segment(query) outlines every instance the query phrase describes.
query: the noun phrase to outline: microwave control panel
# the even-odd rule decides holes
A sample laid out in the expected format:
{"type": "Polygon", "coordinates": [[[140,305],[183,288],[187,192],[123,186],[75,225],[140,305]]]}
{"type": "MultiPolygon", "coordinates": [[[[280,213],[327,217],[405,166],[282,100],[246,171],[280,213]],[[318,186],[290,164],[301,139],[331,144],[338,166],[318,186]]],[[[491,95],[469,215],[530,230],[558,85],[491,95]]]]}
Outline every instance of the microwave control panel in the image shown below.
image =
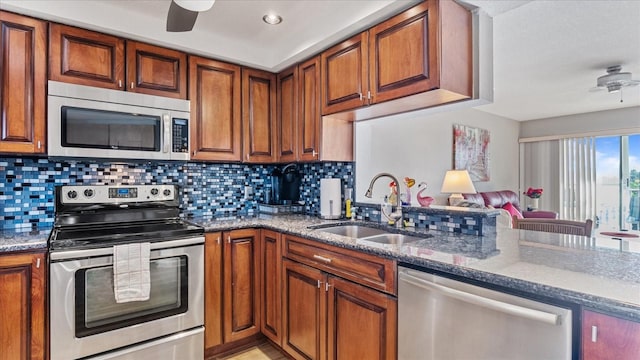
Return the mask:
{"type": "Polygon", "coordinates": [[[172,152],[179,153],[189,153],[189,133],[188,120],[180,118],[172,118],[172,132],[173,136],[172,141],[172,152]]]}

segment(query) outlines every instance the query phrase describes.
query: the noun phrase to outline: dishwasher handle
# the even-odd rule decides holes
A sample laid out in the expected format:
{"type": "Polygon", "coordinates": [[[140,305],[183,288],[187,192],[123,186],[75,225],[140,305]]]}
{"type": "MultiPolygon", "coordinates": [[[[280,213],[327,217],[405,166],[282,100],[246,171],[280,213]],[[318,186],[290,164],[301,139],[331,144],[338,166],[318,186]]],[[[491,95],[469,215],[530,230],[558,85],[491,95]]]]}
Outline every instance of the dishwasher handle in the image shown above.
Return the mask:
{"type": "Polygon", "coordinates": [[[424,289],[436,291],[446,296],[453,298],[475,305],[480,306],[508,314],[533,320],[553,325],[560,325],[561,316],[560,315],[507,303],[451,288],[446,286],[434,283],[414,276],[403,270],[399,274],[400,280],[424,289]]]}

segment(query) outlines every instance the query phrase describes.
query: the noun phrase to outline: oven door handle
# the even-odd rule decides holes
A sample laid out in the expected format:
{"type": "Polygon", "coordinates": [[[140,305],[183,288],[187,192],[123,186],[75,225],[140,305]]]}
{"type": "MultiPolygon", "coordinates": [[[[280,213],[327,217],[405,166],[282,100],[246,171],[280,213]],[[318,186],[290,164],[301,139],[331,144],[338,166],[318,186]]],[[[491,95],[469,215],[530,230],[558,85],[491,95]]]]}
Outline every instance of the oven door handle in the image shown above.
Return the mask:
{"type": "MultiPolygon", "coordinates": [[[[74,250],[55,252],[50,253],[50,260],[62,260],[78,258],[82,258],[104,256],[108,256],[113,255],[113,247],[105,247],[105,248],[74,250]]],[[[204,244],[205,241],[203,236],[173,240],[156,242],[150,243],[150,249],[151,251],[155,250],[188,246],[193,245],[204,244]]]]}

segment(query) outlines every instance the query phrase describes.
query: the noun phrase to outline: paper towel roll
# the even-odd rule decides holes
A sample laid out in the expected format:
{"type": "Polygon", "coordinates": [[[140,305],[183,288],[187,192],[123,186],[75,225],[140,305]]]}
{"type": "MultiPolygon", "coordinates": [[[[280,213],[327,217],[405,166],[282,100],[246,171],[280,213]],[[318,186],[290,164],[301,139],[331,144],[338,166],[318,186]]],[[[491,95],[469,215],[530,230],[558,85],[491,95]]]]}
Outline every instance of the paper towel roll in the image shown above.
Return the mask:
{"type": "Polygon", "coordinates": [[[341,216],[341,210],[342,206],[341,199],[341,180],[336,178],[320,179],[320,217],[326,219],[339,219],[341,216]]]}

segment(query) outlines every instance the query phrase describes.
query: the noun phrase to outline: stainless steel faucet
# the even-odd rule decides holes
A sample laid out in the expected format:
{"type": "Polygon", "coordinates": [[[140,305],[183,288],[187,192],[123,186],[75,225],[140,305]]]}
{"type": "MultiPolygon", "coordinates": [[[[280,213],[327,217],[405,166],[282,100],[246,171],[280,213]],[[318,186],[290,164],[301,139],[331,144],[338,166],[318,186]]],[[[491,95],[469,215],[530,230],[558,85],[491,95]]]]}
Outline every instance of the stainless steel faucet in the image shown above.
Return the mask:
{"type": "Polygon", "coordinates": [[[402,206],[401,199],[399,191],[400,185],[396,177],[389,173],[379,173],[373,177],[371,181],[368,189],[364,195],[368,198],[372,198],[372,189],[376,181],[381,177],[386,177],[390,178],[394,181],[396,185],[398,190],[398,194],[396,194],[396,211],[388,215],[394,222],[396,228],[400,228],[403,227],[403,223],[402,206]]]}

